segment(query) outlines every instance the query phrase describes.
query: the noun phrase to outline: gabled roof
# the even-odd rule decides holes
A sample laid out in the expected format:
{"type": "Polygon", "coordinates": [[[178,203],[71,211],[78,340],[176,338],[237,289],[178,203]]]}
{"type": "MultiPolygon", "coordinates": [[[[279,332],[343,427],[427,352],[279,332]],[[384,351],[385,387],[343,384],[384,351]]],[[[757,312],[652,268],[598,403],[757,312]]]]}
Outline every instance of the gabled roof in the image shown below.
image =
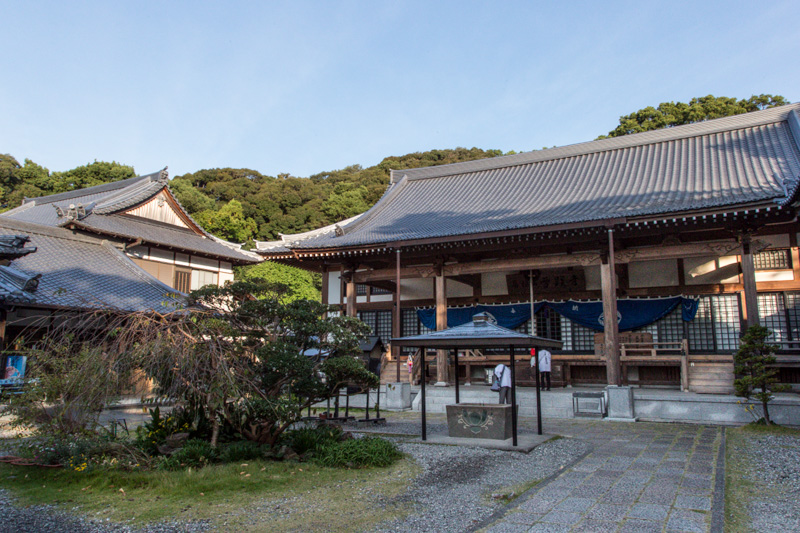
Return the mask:
{"type": "Polygon", "coordinates": [[[168,188],[168,175],[166,169],[155,173],[78,190],[25,200],[21,206],[6,212],[2,216],[22,221],[53,226],[69,227],[130,240],[143,239],[143,244],[168,247],[183,251],[230,261],[236,263],[253,263],[259,260],[257,255],[241,250],[241,246],[212,236],[203,230],[180,205],[168,188]],[[187,222],[187,228],[152,221],[139,217],[130,216],[123,213],[152,199],[162,191],[166,193],[180,217],[187,222]]]}
{"type": "Polygon", "coordinates": [[[168,224],[152,221],[144,218],[118,214],[106,215],[98,215],[93,213],[82,219],[69,221],[65,226],[92,232],[131,240],[141,238],[145,244],[149,243],[191,253],[196,253],[236,262],[258,262],[257,256],[238,249],[239,245],[209,236],[201,236],[191,230],[168,224]]]}
{"type": "Polygon", "coordinates": [[[393,171],[390,188],[374,207],[338,231],[286,243],[286,249],[305,250],[377,246],[398,242],[532,228],[556,227],[565,224],[600,224],[605,220],[652,218],[669,213],[687,213],[760,204],[782,206],[795,196],[800,179],[800,103],[677,127],[539,151],[435,167],[393,171]]]}
{"type": "Polygon", "coordinates": [[[0,273],[0,302],[33,304],[38,306],[85,309],[108,308],[130,311],[154,310],[166,313],[184,306],[184,295],[161,282],[140,268],[118,248],[121,244],[99,238],[77,234],[69,230],[0,217],[0,236],[25,234],[36,247],[36,252],[14,260],[13,266],[0,273]]]}

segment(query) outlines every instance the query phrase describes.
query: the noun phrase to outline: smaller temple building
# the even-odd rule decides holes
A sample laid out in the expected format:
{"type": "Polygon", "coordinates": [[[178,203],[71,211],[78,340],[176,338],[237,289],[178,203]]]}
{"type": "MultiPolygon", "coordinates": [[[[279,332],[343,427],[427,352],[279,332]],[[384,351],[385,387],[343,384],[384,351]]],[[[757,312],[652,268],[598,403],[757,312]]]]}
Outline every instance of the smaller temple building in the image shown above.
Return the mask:
{"type": "Polygon", "coordinates": [[[225,241],[206,232],[183,208],[169,189],[167,170],[78,190],[24,200],[23,205],[1,214],[0,218],[64,228],[83,235],[92,235],[121,242],[123,252],[144,270],[165,284],[185,294],[208,284],[219,285],[234,279],[233,266],[256,263],[261,260],[258,255],[241,249],[241,245],[225,241]]]}

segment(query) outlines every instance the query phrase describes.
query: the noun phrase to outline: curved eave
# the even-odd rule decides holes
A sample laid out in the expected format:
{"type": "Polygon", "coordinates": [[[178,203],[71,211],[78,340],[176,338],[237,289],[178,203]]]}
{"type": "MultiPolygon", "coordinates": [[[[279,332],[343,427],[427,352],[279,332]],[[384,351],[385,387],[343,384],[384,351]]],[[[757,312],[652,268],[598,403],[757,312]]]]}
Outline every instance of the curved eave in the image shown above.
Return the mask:
{"type": "Polygon", "coordinates": [[[502,242],[509,239],[550,238],[554,236],[566,236],[578,234],[595,234],[599,235],[609,229],[630,229],[696,223],[732,224],[746,217],[759,216],[776,216],[788,219],[794,216],[793,209],[784,203],[773,200],[767,200],[748,204],[738,204],[734,210],[721,208],[665,213],[658,216],[654,215],[623,218],[614,218],[584,222],[482,233],[452,235],[413,240],[400,240],[360,246],[315,248],[296,248],[287,253],[283,251],[276,254],[260,253],[267,260],[282,260],[286,259],[301,260],[323,260],[331,258],[345,258],[381,254],[399,249],[430,247],[446,245],[494,242],[502,242]]]}
{"type": "Polygon", "coordinates": [[[260,262],[254,258],[237,258],[200,251],[195,249],[182,247],[151,240],[131,237],[132,236],[109,231],[101,231],[94,227],[81,224],[80,221],[71,221],[67,224],[60,226],[69,229],[78,229],[100,235],[110,236],[126,242],[137,242],[137,244],[145,245],[147,244],[171,250],[181,251],[193,255],[218,260],[224,260],[236,265],[254,264],[260,262]]]}

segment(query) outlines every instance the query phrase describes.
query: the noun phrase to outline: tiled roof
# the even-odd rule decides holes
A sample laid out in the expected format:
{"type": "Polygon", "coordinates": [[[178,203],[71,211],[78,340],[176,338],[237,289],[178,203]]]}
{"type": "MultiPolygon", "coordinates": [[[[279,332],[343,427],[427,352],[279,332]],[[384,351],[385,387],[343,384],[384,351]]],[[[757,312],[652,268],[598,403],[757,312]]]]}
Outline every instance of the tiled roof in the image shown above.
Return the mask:
{"type": "Polygon", "coordinates": [[[433,347],[445,345],[452,347],[459,347],[468,346],[473,347],[503,345],[504,343],[517,345],[562,348],[562,342],[524,334],[505,328],[481,319],[486,316],[482,313],[474,316],[472,321],[455,327],[413,336],[393,338],[392,343],[396,345],[407,346],[426,346],[433,347]]]}
{"type": "MultiPolygon", "coordinates": [[[[78,235],[65,229],[17,221],[0,217],[0,235],[27,235],[37,251],[13,261],[13,270],[19,273],[19,280],[31,279],[40,274],[38,286],[12,301],[32,303],[36,305],[75,308],[112,308],[130,311],[157,310],[163,312],[172,311],[184,305],[184,296],[145,272],[133,262],[111,242],[90,236],[78,235]]],[[[0,302],[9,297],[7,291],[3,292],[4,281],[8,276],[0,273],[0,302]]]]}
{"type": "Polygon", "coordinates": [[[0,302],[11,303],[31,303],[35,301],[35,297],[33,293],[37,288],[41,275],[37,274],[31,275],[20,271],[10,266],[0,266],[0,302]]]}
{"type": "Polygon", "coordinates": [[[199,235],[191,230],[172,225],[152,221],[143,218],[126,215],[101,215],[91,214],[82,219],[67,221],[64,225],[98,233],[129,239],[141,238],[145,244],[159,245],[191,253],[197,253],[229,260],[235,262],[258,262],[257,256],[233,248],[235,244],[215,239],[210,236],[199,235]]]}
{"type": "Polygon", "coordinates": [[[800,181],[800,103],[688,125],[564,147],[436,167],[393,171],[392,186],[376,205],[342,230],[288,243],[290,249],[311,249],[368,246],[394,242],[580,223],[591,223],[610,219],[642,217],[758,203],[783,203],[793,196],[800,181]]]}
{"type": "Polygon", "coordinates": [[[0,235],[0,260],[12,260],[36,251],[36,247],[27,247],[25,246],[30,240],[28,236],[24,235],[0,235]]]}
{"type": "Polygon", "coordinates": [[[255,241],[256,247],[254,251],[260,253],[274,254],[285,253],[291,253],[290,246],[300,241],[317,238],[323,236],[336,234],[337,228],[340,232],[342,227],[353,222],[363,215],[358,215],[336,223],[313,230],[296,234],[280,234],[281,240],[277,241],[255,241]]]}
{"type": "Polygon", "coordinates": [[[155,173],[78,190],[25,200],[21,206],[6,212],[2,216],[22,221],[55,226],[74,226],[94,232],[132,239],[142,238],[147,243],[175,248],[185,251],[227,260],[236,263],[251,263],[260,260],[257,255],[241,250],[239,245],[216,238],[206,232],[180,207],[187,219],[200,230],[202,234],[175,226],[151,222],[144,219],[118,214],[149,200],[168,187],[168,176],[165,169],[155,173]]]}

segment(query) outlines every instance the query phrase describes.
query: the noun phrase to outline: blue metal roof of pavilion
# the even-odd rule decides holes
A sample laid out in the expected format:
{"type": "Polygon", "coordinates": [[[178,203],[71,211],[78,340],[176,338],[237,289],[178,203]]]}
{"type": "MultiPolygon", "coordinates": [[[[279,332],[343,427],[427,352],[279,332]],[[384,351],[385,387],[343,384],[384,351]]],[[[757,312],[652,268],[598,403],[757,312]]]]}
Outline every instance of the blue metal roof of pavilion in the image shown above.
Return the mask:
{"type": "Polygon", "coordinates": [[[559,349],[563,346],[560,341],[524,334],[493,324],[486,313],[479,313],[473,316],[473,320],[462,325],[434,332],[413,336],[393,338],[391,343],[395,346],[441,348],[478,347],[500,347],[513,346],[551,348],[559,349]]]}

